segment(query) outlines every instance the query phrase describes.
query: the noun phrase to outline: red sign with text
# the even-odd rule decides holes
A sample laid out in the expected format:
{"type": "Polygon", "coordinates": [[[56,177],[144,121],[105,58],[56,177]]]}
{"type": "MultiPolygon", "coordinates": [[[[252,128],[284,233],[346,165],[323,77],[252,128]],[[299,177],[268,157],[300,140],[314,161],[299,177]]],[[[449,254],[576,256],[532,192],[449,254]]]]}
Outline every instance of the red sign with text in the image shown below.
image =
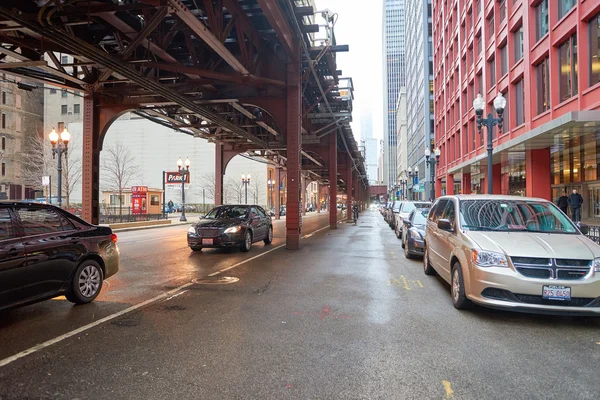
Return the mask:
{"type": "Polygon", "coordinates": [[[147,214],[147,198],[148,186],[132,186],[132,214],[147,214]]]}
{"type": "MultiPolygon", "coordinates": [[[[182,175],[178,172],[166,172],[165,180],[165,184],[169,185],[177,184],[181,185],[182,181],[182,175]]],[[[186,174],[186,179],[185,183],[188,184],[190,183],[190,174],[188,171],[186,174]]]]}

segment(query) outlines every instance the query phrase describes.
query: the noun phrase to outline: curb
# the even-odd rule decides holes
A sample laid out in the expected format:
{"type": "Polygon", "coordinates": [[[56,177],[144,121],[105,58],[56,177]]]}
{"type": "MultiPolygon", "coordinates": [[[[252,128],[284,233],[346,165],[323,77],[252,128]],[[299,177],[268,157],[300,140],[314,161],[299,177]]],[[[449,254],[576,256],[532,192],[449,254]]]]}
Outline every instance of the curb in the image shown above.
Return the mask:
{"type": "Polygon", "coordinates": [[[115,233],[122,232],[136,231],[141,230],[155,229],[172,227],[184,225],[186,225],[189,223],[177,223],[175,224],[164,224],[151,226],[139,227],[122,228],[118,229],[115,229],[111,230],[115,233]]]}

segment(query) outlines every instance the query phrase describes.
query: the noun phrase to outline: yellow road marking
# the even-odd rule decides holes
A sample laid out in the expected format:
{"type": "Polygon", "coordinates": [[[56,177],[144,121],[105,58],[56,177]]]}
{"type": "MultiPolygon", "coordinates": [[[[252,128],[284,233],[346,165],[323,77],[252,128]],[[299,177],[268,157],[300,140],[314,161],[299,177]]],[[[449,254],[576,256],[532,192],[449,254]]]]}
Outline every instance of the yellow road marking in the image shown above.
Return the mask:
{"type": "Polygon", "coordinates": [[[411,288],[410,288],[406,279],[403,275],[401,275],[401,279],[402,279],[404,284],[404,288],[407,290],[411,290],[411,288]]]}
{"type": "Polygon", "coordinates": [[[423,286],[420,280],[416,280],[417,284],[422,288],[423,288],[423,286]]]}
{"type": "Polygon", "coordinates": [[[442,385],[443,383],[446,393],[446,399],[452,399],[453,397],[453,393],[454,393],[451,387],[451,383],[450,382],[446,380],[442,380],[442,385]]]}

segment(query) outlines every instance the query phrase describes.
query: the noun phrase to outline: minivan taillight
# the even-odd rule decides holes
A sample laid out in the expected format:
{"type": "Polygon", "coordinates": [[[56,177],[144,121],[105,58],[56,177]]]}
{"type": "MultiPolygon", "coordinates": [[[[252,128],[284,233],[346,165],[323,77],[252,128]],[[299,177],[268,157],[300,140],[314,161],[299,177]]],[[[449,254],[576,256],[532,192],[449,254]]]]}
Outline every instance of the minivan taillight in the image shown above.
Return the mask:
{"type": "Polygon", "coordinates": [[[112,235],[111,233],[111,240],[115,243],[117,243],[118,239],[117,235],[113,233],[112,235]]]}

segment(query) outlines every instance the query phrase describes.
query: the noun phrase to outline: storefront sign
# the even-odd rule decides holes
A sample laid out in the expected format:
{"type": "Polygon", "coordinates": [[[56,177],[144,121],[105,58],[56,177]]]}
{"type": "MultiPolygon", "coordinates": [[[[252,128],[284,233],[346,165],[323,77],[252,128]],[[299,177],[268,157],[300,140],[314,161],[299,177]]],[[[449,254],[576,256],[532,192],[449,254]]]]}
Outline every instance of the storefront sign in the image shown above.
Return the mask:
{"type": "MultiPolygon", "coordinates": [[[[165,184],[170,185],[178,184],[181,185],[182,181],[182,175],[178,172],[166,172],[165,184]]],[[[190,183],[190,175],[189,171],[186,175],[186,179],[185,183],[190,183]]]]}
{"type": "Polygon", "coordinates": [[[130,189],[132,189],[132,214],[147,214],[147,200],[148,186],[134,186],[130,189]]]}

